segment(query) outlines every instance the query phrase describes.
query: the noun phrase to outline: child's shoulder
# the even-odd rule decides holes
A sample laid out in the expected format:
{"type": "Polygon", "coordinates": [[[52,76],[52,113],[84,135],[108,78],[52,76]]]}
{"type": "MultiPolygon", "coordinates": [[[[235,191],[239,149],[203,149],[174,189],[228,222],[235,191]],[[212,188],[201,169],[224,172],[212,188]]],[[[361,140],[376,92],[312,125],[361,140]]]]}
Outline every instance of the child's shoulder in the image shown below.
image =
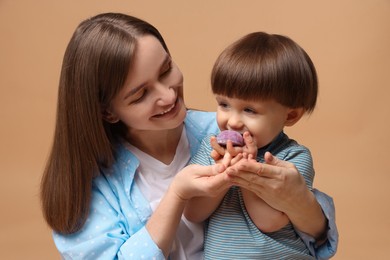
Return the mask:
{"type": "Polygon", "coordinates": [[[276,152],[279,156],[277,157],[280,157],[285,160],[287,156],[288,157],[296,155],[301,155],[309,157],[311,157],[311,153],[309,148],[295,140],[290,138],[285,134],[283,133],[281,138],[278,143],[276,148],[276,152]]]}

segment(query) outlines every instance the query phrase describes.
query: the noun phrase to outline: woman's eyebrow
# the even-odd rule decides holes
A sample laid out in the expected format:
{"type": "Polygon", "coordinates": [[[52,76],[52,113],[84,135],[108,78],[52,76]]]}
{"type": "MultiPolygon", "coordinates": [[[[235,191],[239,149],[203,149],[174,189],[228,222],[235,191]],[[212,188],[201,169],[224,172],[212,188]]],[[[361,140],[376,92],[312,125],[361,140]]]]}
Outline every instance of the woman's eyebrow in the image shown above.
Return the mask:
{"type": "MultiPolygon", "coordinates": [[[[125,96],[124,99],[125,100],[129,97],[135,94],[136,93],[146,85],[146,83],[144,83],[142,84],[137,87],[136,87],[128,92],[125,96]]],[[[166,63],[170,62],[171,58],[171,57],[167,52],[166,56],[160,66],[161,69],[166,63]]]]}

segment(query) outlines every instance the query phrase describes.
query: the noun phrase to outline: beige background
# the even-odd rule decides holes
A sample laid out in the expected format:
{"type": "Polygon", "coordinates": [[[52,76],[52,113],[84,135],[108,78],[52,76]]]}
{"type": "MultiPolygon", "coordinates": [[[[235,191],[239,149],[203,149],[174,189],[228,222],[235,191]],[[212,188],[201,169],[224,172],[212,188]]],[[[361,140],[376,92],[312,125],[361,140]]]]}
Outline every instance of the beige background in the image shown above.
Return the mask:
{"type": "Polygon", "coordinates": [[[217,55],[226,45],[246,33],[259,30],[288,35],[300,44],[311,56],[318,71],[320,83],[320,93],[317,110],[308,118],[304,118],[296,127],[286,130],[290,135],[311,148],[315,159],[316,175],[315,186],[333,196],[337,209],[337,221],[340,233],[339,251],[334,259],[383,259],[390,254],[390,202],[388,159],[390,143],[389,139],[390,81],[390,0],[338,0],[318,1],[306,0],[282,1],[238,0],[234,1],[212,0],[181,1],[177,0],[153,1],[103,1],[0,0],[0,177],[0,259],[60,259],[52,242],[50,231],[43,222],[39,207],[38,190],[41,174],[51,144],[54,125],[58,79],[63,53],[73,31],[81,20],[99,12],[118,11],[135,15],[145,19],[158,27],[166,39],[174,58],[185,75],[185,95],[188,106],[208,110],[215,110],[215,104],[209,89],[209,78],[211,67],[217,55]]]}

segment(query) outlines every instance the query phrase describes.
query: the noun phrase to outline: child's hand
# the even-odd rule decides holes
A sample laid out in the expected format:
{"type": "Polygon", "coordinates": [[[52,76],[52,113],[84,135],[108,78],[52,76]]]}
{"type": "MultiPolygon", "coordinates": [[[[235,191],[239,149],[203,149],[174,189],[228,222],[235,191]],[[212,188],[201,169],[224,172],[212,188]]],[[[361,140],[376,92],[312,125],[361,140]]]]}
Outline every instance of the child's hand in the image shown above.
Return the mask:
{"type": "MultiPolygon", "coordinates": [[[[211,140],[212,143],[215,142],[215,149],[211,151],[210,156],[212,157],[216,164],[222,164],[226,167],[230,166],[232,162],[233,156],[226,150],[217,143],[216,142],[216,138],[214,137],[210,137],[215,140],[211,140]]],[[[242,154],[241,153],[239,157],[240,159],[242,158],[242,154]]],[[[237,154],[234,158],[238,156],[237,154]]],[[[236,160],[233,161],[236,162],[236,160]]]]}
{"type": "MultiPolygon", "coordinates": [[[[211,146],[213,149],[210,154],[210,155],[216,163],[217,162],[222,159],[225,154],[225,148],[218,144],[216,136],[212,136],[210,139],[210,142],[211,146]]],[[[230,144],[228,143],[227,145],[231,145],[231,142],[230,144]]]]}
{"type": "Polygon", "coordinates": [[[233,165],[239,161],[243,158],[243,154],[241,153],[237,154],[234,158],[228,151],[225,151],[225,153],[222,159],[216,162],[216,163],[220,163],[224,165],[225,169],[228,167],[233,165]]]}
{"type": "Polygon", "coordinates": [[[248,131],[246,131],[243,135],[245,145],[241,147],[237,146],[233,146],[232,141],[227,141],[226,148],[219,145],[215,136],[211,137],[210,142],[213,149],[210,155],[215,162],[219,162],[222,158],[225,166],[229,166],[225,164],[228,160],[229,157],[224,158],[225,154],[229,153],[233,161],[229,164],[232,165],[244,156],[246,158],[248,158],[248,155],[251,155],[251,158],[256,158],[257,154],[257,147],[256,143],[248,131]],[[240,158],[236,158],[239,154],[240,158]]]}
{"type": "Polygon", "coordinates": [[[248,131],[245,131],[243,135],[245,145],[242,147],[243,151],[242,152],[246,158],[252,159],[256,160],[258,148],[256,142],[248,131]]]}

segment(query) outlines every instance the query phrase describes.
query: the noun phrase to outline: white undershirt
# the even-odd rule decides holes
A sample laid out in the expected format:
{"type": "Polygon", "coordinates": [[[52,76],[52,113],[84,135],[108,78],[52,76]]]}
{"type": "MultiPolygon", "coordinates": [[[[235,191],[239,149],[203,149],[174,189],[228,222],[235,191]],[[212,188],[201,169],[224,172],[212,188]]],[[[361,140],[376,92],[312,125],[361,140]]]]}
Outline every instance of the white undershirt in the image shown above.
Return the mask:
{"type": "MultiPolygon", "coordinates": [[[[135,181],[142,193],[149,202],[152,210],[155,211],[155,210],[175,175],[184,167],[186,166],[190,159],[190,152],[188,140],[186,134],[185,128],[184,127],[182,133],[173,161],[168,165],[165,164],[135,147],[129,144],[128,147],[140,161],[140,165],[137,170],[135,177],[135,181]]],[[[183,215],[176,234],[176,236],[170,256],[170,259],[176,260],[177,259],[197,260],[203,258],[203,228],[202,224],[197,224],[187,221],[183,215]]]]}

